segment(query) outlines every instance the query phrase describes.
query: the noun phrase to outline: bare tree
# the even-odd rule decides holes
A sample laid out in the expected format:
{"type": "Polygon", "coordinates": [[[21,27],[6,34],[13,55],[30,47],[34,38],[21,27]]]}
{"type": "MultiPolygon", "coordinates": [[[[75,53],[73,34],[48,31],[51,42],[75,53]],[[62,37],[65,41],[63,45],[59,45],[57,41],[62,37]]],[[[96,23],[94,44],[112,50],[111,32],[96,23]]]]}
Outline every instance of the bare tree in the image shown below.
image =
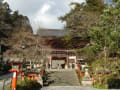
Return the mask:
{"type": "Polygon", "coordinates": [[[37,62],[42,65],[44,65],[47,61],[48,60],[47,55],[49,55],[49,52],[45,49],[43,48],[48,48],[42,45],[42,41],[41,37],[37,35],[33,35],[33,33],[29,32],[21,31],[19,32],[13,33],[11,37],[12,38],[7,39],[6,45],[10,46],[10,48],[4,53],[10,57],[15,58],[19,58],[24,59],[24,62],[28,61],[32,61],[35,65],[35,62],[37,62]]]}

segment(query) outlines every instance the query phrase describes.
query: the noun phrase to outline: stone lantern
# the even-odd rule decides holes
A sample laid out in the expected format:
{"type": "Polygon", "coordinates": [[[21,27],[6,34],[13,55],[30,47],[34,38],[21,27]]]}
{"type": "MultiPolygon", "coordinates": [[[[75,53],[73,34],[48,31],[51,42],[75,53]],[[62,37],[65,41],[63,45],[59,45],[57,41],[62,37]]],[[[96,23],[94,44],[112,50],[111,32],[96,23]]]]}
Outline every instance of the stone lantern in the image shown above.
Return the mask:
{"type": "Polygon", "coordinates": [[[106,77],[109,77],[110,76],[110,72],[105,72],[106,77]]]}
{"type": "Polygon", "coordinates": [[[97,72],[99,73],[97,74],[99,78],[99,84],[101,87],[102,83],[102,79],[101,81],[102,73],[101,72],[97,72]]]}
{"type": "Polygon", "coordinates": [[[92,81],[92,85],[94,85],[94,72],[91,72],[92,81]]]}
{"type": "Polygon", "coordinates": [[[19,61],[11,61],[12,67],[12,68],[8,71],[13,72],[12,87],[12,90],[16,90],[17,79],[17,75],[20,71],[20,65],[23,63],[19,61]]]}

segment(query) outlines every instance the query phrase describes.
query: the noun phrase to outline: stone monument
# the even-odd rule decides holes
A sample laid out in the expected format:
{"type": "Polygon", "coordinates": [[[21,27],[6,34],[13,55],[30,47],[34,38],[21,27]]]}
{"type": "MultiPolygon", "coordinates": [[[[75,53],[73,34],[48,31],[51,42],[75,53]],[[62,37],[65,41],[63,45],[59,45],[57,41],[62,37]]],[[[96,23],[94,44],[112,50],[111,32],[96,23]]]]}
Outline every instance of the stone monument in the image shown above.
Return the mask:
{"type": "Polygon", "coordinates": [[[92,84],[92,80],[88,72],[88,68],[85,68],[85,74],[82,80],[82,85],[85,86],[91,86],[92,84]]]}
{"type": "Polygon", "coordinates": [[[87,67],[85,70],[85,74],[84,78],[86,79],[90,79],[90,76],[88,72],[88,71],[87,67]]]}

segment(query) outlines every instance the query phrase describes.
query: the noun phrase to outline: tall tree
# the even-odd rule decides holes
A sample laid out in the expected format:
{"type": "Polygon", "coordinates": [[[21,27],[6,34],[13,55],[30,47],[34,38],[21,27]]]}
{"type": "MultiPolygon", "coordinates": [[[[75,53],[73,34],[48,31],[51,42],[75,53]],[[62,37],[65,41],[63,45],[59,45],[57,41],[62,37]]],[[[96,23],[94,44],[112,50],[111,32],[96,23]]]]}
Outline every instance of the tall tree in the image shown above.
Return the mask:
{"type": "MultiPolygon", "coordinates": [[[[16,29],[14,28],[19,27],[22,28],[20,27],[24,28],[31,28],[29,21],[29,19],[25,16],[22,15],[17,12],[19,11],[15,11],[13,12],[10,8],[7,2],[3,2],[3,0],[1,0],[0,3],[0,32],[5,35],[7,36],[11,35],[12,32],[16,30],[20,30],[21,29],[16,29]]],[[[4,36],[0,34],[0,37],[4,36]]],[[[29,30],[31,29],[27,29],[29,30]]],[[[32,29],[31,30],[32,32],[32,29]]]]}
{"type": "Polygon", "coordinates": [[[104,7],[104,0],[86,0],[86,4],[87,4],[85,7],[88,12],[91,11],[101,13],[103,11],[104,7]]]}
{"type": "Polygon", "coordinates": [[[118,2],[114,3],[114,5],[109,7],[108,9],[104,10],[103,14],[101,15],[101,19],[98,26],[93,28],[89,30],[89,34],[91,38],[92,46],[94,46],[95,49],[97,49],[97,51],[102,51],[104,52],[104,56],[106,57],[110,55],[109,54],[114,52],[115,53],[120,54],[119,51],[120,45],[119,41],[120,43],[120,1],[116,1],[118,2]],[[108,52],[110,53],[107,53],[108,52]]]}
{"type": "Polygon", "coordinates": [[[71,3],[71,5],[74,5],[74,9],[73,7],[70,12],[63,16],[59,18],[61,21],[66,22],[66,24],[65,28],[68,28],[66,29],[71,30],[72,33],[76,35],[85,35],[86,37],[88,29],[92,27],[97,25],[99,18],[105,6],[103,1],[101,0],[86,0],[86,3],[80,3],[82,4],[78,3],[71,3]]]}
{"type": "Polygon", "coordinates": [[[28,32],[27,32],[19,30],[19,32],[13,33],[12,34],[11,38],[9,38],[9,40],[7,42],[7,46],[9,46],[9,49],[4,53],[5,55],[10,57],[11,58],[16,58],[23,59],[27,61],[37,61],[42,64],[42,65],[46,63],[48,59],[47,56],[49,53],[49,51],[45,51],[44,49],[46,49],[48,48],[42,45],[42,40],[40,36],[34,35],[32,34],[34,33],[28,32]],[[44,50],[44,52],[42,51],[44,50]]]}

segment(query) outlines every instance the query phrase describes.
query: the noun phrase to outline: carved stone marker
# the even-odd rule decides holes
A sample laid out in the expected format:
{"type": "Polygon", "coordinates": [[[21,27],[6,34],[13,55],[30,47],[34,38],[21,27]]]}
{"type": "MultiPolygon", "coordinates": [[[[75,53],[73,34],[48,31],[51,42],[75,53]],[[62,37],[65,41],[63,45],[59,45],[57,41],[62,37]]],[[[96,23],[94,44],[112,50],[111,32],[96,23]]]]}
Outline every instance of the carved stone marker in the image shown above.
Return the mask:
{"type": "Polygon", "coordinates": [[[82,80],[82,85],[85,86],[91,86],[92,84],[92,78],[91,80],[90,76],[88,72],[88,69],[86,67],[85,72],[85,74],[82,80]]]}

